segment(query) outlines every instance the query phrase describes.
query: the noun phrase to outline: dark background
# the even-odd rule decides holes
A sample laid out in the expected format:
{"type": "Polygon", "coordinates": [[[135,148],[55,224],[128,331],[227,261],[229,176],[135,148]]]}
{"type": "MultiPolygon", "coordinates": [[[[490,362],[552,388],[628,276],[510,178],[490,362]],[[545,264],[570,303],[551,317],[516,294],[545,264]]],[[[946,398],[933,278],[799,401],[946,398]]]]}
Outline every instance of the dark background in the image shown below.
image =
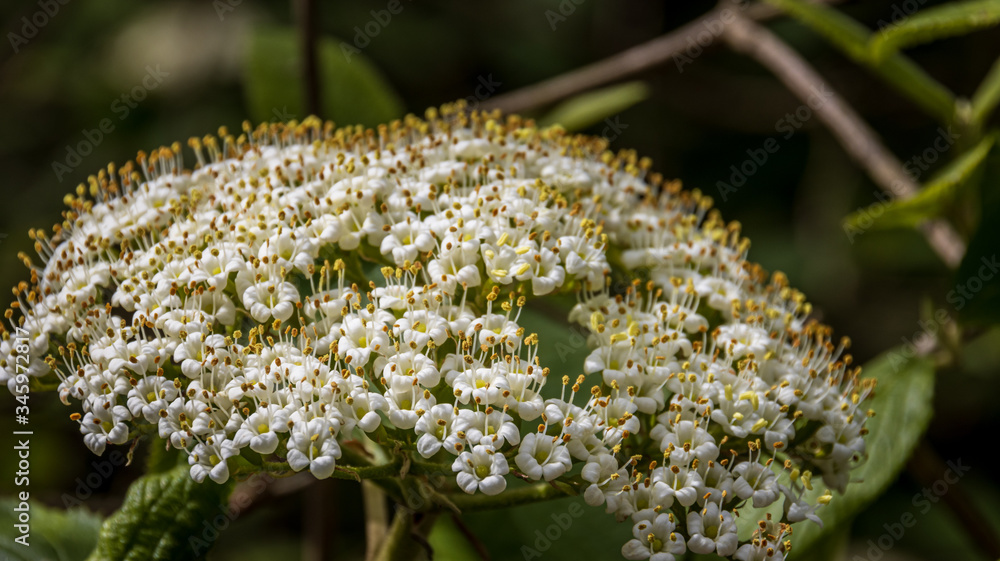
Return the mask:
{"type": "MultiPolygon", "coordinates": [[[[956,281],[916,231],[868,231],[851,243],[840,224],[844,216],[875,201],[876,185],[854,164],[818,119],[809,119],[789,139],[776,129],[780,120],[803,104],[765,69],[720,45],[707,49],[679,71],[671,62],[635,76],[652,88],[648,99],[618,114],[613,148],[632,148],[653,159],[655,170],[711,194],[726,218],[740,221],[753,244],[750,256],[770,270],[783,270],[815,305],[817,315],[853,340],[853,353],[861,363],[887,349],[921,336],[919,308],[952,310],[944,298],[956,281]],[[723,201],[716,187],[771,137],[780,147],[741,188],[723,201]]],[[[62,196],[110,161],[122,163],[142,150],[214,131],[222,124],[235,131],[251,115],[244,86],[250,32],[260,26],[291,26],[288,2],[240,2],[220,18],[212,2],[176,1],[72,0],[16,52],[6,41],[0,47],[0,235],[0,286],[11,286],[28,276],[15,254],[32,249],[26,230],[59,222],[62,196]],[[68,146],[78,144],[107,117],[115,126],[76,167],[58,179],[52,162],[66,162],[68,146]],[[141,82],[149,64],[170,74],[123,118],[115,100],[141,82]]],[[[557,2],[522,0],[491,3],[402,0],[403,8],[362,51],[380,69],[410,113],[473,94],[484,77],[496,82],[501,95],[611,55],[674,29],[713,7],[711,2],[622,2],[585,0],[553,30],[545,10],[558,10],[557,2]]],[[[358,558],[364,545],[358,486],[333,480],[297,489],[308,481],[293,479],[273,484],[221,540],[216,559],[307,558],[319,534],[341,559],[358,558]]],[[[980,331],[959,366],[939,371],[930,441],[943,459],[960,459],[972,469],[958,485],[986,514],[988,527],[1000,527],[1000,500],[990,428],[998,425],[1000,335],[980,331]]],[[[796,22],[779,17],[767,25],[795,47],[872,126],[902,162],[918,155],[940,134],[937,125],[907,101],[796,22]]],[[[58,506],[99,459],[85,449],[66,408],[51,393],[32,396],[33,449],[32,493],[36,499],[58,506]]],[[[969,96],[1000,53],[1000,33],[993,29],[908,50],[908,55],[958,96],[969,96]]],[[[938,503],[886,554],[885,559],[979,559],[950,510],[938,503]]],[[[568,512],[569,500],[545,506],[470,517],[470,525],[493,550],[495,559],[517,556],[521,545],[535,540],[534,530],[552,523],[548,514],[568,512]]],[[[615,551],[629,536],[628,527],[588,508],[587,523],[574,524],[542,557],[567,560],[592,551],[615,551]]],[[[904,472],[888,493],[856,520],[851,541],[861,549],[912,506],[909,499],[925,485],[904,472]]],[[[388,2],[320,2],[317,27],[324,36],[348,40],[388,2]]],[[[140,466],[131,466],[103,480],[85,507],[106,514],[115,508],[140,466]]],[[[841,9],[873,29],[894,14],[891,0],[842,3],[841,9]]],[[[39,11],[36,1],[5,0],[0,8],[0,32],[20,32],[23,17],[39,11]]],[[[3,475],[0,492],[9,495],[12,481],[3,475]]],[[[14,472],[5,450],[1,473],[14,472]]],[[[586,132],[610,134],[603,122],[586,132]]],[[[14,401],[0,396],[5,413],[14,401]]]]}

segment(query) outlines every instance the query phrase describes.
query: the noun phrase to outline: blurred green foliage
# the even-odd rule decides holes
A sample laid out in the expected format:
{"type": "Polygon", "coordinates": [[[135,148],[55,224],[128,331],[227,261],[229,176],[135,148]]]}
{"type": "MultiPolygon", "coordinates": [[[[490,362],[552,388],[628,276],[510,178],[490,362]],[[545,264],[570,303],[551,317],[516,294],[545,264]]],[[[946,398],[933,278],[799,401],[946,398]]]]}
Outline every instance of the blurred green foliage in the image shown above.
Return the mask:
{"type": "Polygon", "coordinates": [[[7,498],[0,500],[0,551],[5,561],[84,561],[95,547],[101,522],[100,518],[84,508],[63,510],[30,503],[30,520],[29,549],[14,543],[14,539],[21,534],[13,526],[19,523],[16,516],[20,512],[13,510],[19,507],[21,501],[7,498]]]}
{"type": "MultiPolygon", "coordinates": [[[[319,88],[322,98],[322,116],[341,125],[361,124],[370,127],[402,117],[404,113],[401,101],[376,68],[361,54],[348,51],[349,57],[342,52],[339,42],[331,38],[322,38],[317,45],[319,88]]],[[[245,93],[252,119],[259,122],[307,115],[307,110],[303,105],[304,95],[301,77],[302,61],[299,38],[293,28],[262,28],[252,30],[249,40],[250,46],[246,56],[245,93]]]]}

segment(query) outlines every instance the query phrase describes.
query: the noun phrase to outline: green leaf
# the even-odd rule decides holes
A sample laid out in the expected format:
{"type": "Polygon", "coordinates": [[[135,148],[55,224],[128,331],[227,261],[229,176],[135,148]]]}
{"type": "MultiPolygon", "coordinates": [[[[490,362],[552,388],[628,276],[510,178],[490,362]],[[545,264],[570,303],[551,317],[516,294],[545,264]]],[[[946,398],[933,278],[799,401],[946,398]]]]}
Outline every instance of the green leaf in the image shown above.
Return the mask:
{"type": "Polygon", "coordinates": [[[639,81],[634,81],[595,90],[578,95],[560,104],[539,121],[544,126],[559,124],[568,131],[579,131],[619,113],[648,98],[651,89],[644,83],[639,81]]]}
{"type": "Polygon", "coordinates": [[[21,502],[13,499],[2,499],[0,505],[0,558],[12,561],[83,561],[95,547],[101,523],[99,516],[85,509],[77,508],[64,511],[46,507],[33,498],[30,504],[30,532],[28,538],[29,547],[25,547],[13,541],[21,534],[13,526],[18,523],[14,509],[21,502]]]}
{"type": "MultiPolygon", "coordinates": [[[[946,295],[946,301],[959,312],[959,317],[963,322],[983,325],[1000,324],[1000,273],[994,269],[1000,247],[1000,155],[1000,146],[992,150],[986,159],[980,189],[978,205],[981,210],[978,228],[971,238],[964,257],[956,273],[953,288],[946,295]]],[[[1000,132],[993,132],[994,138],[1000,132]]]]}
{"type": "Polygon", "coordinates": [[[914,227],[928,219],[942,215],[955,199],[957,192],[982,164],[996,141],[995,135],[990,135],[985,137],[974,147],[950,163],[933,177],[916,196],[905,200],[893,200],[886,203],[876,203],[863,210],[855,212],[846,219],[846,226],[863,229],[862,223],[873,221],[868,227],[885,228],[914,227]]]}
{"type": "Polygon", "coordinates": [[[900,92],[908,97],[926,112],[945,124],[951,123],[956,118],[956,103],[954,95],[944,86],[935,80],[909,59],[896,52],[882,59],[873,56],[868,46],[871,35],[869,29],[833,8],[820,3],[807,2],[803,0],[766,0],[795,18],[821,35],[855,61],[867,67],[900,92]]]}
{"type": "Polygon", "coordinates": [[[1000,100],[1000,58],[998,58],[993,65],[973,95],[971,102],[971,121],[976,124],[981,125],[988,119],[1000,100]]]}
{"type": "Polygon", "coordinates": [[[179,466],[169,471],[143,476],[133,483],[127,493],[122,507],[104,522],[96,548],[90,558],[91,561],[160,561],[203,559],[220,531],[231,523],[226,504],[231,485],[219,485],[207,480],[200,484],[190,478],[189,471],[185,466],[179,466]]]}
{"type": "MultiPolygon", "coordinates": [[[[823,529],[809,520],[793,525],[791,561],[817,558],[820,546],[842,529],[858,513],[887,489],[902,469],[927,428],[933,413],[934,368],[930,359],[917,357],[906,358],[912,354],[904,348],[897,348],[882,355],[865,366],[861,374],[878,380],[875,396],[869,405],[877,414],[868,421],[869,434],[866,438],[867,460],[850,474],[852,481],[843,495],[834,494],[832,502],[816,511],[824,523],[823,529]]],[[[823,492],[821,479],[815,478],[813,496],[823,492]]]]}
{"type": "MultiPolygon", "coordinates": [[[[378,70],[351,45],[328,38],[320,38],[317,47],[317,60],[320,88],[322,117],[346,125],[360,124],[371,127],[401,117],[405,111],[398,96],[378,70]]],[[[255,120],[266,121],[296,119],[300,120],[306,115],[300,65],[300,53],[297,34],[291,29],[265,27],[254,30],[250,38],[245,67],[244,89],[251,115],[255,120]]]]}
{"type": "Polygon", "coordinates": [[[903,48],[965,33],[1000,24],[1000,3],[995,0],[971,0],[969,1],[952,3],[924,9],[908,17],[899,23],[886,28],[872,38],[869,47],[874,58],[881,59],[903,48]]]}

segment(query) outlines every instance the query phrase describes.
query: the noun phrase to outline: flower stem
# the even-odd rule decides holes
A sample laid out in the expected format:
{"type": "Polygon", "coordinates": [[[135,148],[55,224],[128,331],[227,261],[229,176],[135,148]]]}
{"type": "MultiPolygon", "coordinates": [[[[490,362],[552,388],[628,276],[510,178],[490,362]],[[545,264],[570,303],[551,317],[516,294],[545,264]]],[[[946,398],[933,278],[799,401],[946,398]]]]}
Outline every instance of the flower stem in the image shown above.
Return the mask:
{"type": "Polygon", "coordinates": [[[446,497],[456,506],[464,512],[502,508],[545,501],[570,496],[549,483],[541,483],[504,492],[498,495],[490,496],[479,493],[472,495],[463,493],[447,494],[446,497]]]}

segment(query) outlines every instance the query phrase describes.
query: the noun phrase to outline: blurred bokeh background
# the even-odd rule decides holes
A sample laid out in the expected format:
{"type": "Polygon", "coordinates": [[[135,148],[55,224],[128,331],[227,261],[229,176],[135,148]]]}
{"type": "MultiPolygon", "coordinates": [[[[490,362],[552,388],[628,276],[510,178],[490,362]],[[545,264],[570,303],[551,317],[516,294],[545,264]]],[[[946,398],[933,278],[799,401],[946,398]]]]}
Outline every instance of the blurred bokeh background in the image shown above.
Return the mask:
{"type": "MultiPolygon", "coordinates": [[[[40,26],[25,26],[42,7],[36,0],[5,0],[0,7],[0,29],[8,39],[0,50],[0,284],[10,287],[27,277],[15,254],[32,249],[27,230],[59,222],[63,196],[106,164],[134,158],[136,151],[215,132],[220,125],[238,131],[243,120],[284,120],[306,116],[297,74],[293,11],[286,1],[215,0],[66,2],[40,26]]],[[[809,118],[788,130],[787,115],[803,105],[768,70],[721,45],[705,48],[684,65],[671,61],[630,77],[637,102],[582,130],[609,137],[613,148],[630,148],[653,159],[655,170],[711,194],[726,218],[740,221],[752,242],[751,257],[771,270],[781,270],[811,298],[821,319],[852,339],[855,358],[861,363],[892,347],[924,337],[920,310],[955,312],[945,297],[957,281],[914,229],[873,229],[850,239],[841,224],[845,216],[873,202],[878,189],[817,118],[809,118]],[[733,172],[771,138],[779,148],[735,191],[720,197],[719,181],[731,184],[733,172]]],[[[322,116],[344,124],[368,124],[465,97],[473,105],[588,64],[664,34],[713,8],[712,2],[510,0],[496,3],[400,0],[398,14],[364,31],[388,2],[320,2],[314,24],[328,49],[353,61],[332,69],[338,78],[323,84],[322,116]],[[388,85],[363,96],[343,84],[356,80],[383,80],[388,85]]],[[[911,498],[936,478],[934,464],[911,466],[850,528],[848,555],[864,553],[904,512],[915,511],[917,522],[883,555],[885,560],[984,559],[954,509],[970,508],[995,535],[1000,525],[1000,493],[992,428],[1000,421],[1000,333],[970,326],[962,360],[938,371],[934,415],[927,441],[938,457],[971,466],[950,494],[961,500],[936,502],[923,514],[911,498]]],[[[273,483],[219,540],[213,559],[361,559],[363,528],[358,485],[343,481],[312,482],[294,478],[273,483]]],[[[942,134],[937,123],[810,30],[790,18],[776,17],[766,24],[804,56],[867,121],[902,162],[919,156],[942,134]]],[[[90,474],[101,471],[54,394],[36,394],[31,400],[33,431],[31,487],[35,500],[60,508],[90,474]]],[[[993,28],[907,50],[909,56],[957,95],[969,97],[1000,55],[1000,32],[993,28]]],[[[536,547],[537,533],[580,498],[468,517],[464,520],[497,559],[522,558],[522,545],[536,547]]],[[[539,555],[544,559],[615,558],[629,531],[596,509],[589,510],[539,555]]],[[[105,515],[116,508],[140,468],[115,466],[110,476],[102,476],[82,507],[105,515]]],[[[874,30],[905,3],[927,8],[941,1],[868,0],[841,3],[838,8],[874,30]]],[[[0,472],[14,472],[6,422],[14,400],[0,395],[4,422],[0,472]]],[[[928,177],[949,158],[945,154],[925,170],[928,177]]],[[[11,494],[11,480],[3,475],[0,494],[11,494]]],[[[543,119],[551,104],[526,112],[543,119]]]]}

